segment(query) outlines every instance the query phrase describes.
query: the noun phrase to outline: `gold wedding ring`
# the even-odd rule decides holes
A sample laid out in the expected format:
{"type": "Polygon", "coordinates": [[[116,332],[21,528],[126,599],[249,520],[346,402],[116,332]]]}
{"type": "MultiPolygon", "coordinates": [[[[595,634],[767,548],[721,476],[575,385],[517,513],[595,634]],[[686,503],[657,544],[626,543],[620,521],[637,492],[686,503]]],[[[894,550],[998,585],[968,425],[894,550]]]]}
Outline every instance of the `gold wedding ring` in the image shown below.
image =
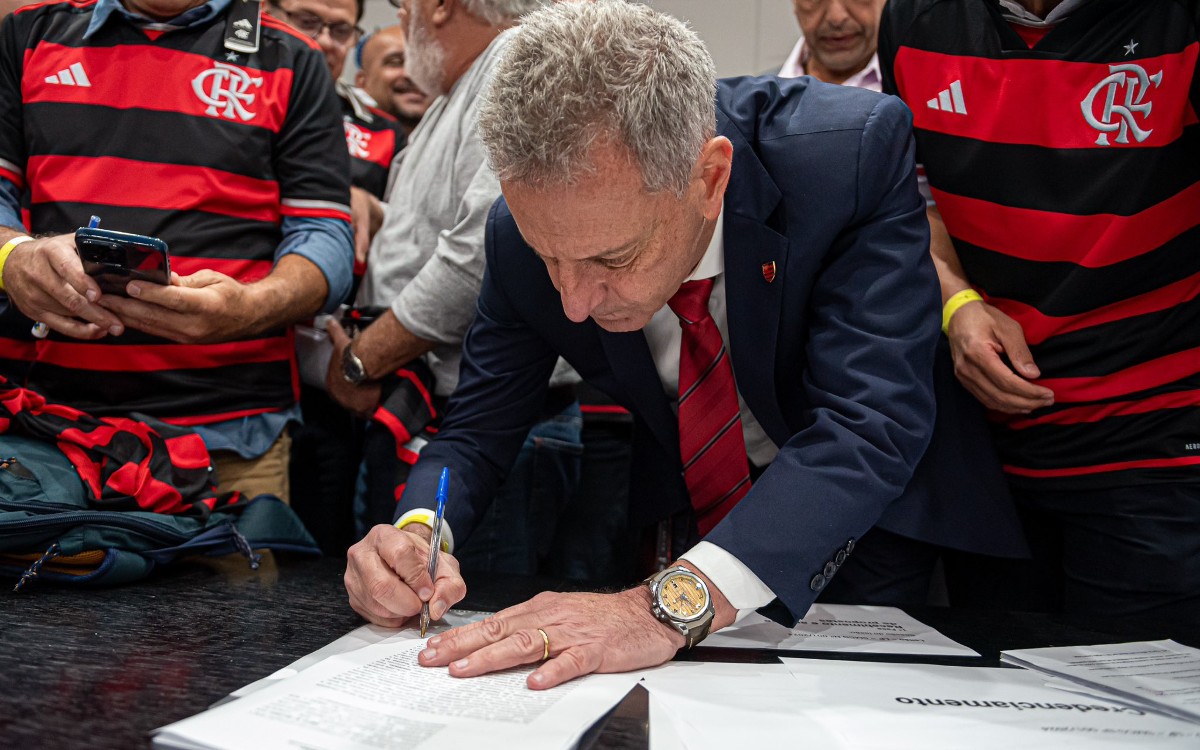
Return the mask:
{"type": "Polygon", "coordinates": [[[544,642],[544,649],[541,661],[545,661],[549,658],[550,650],[550,642],[547,634],[542,628],[537,628],[537,632],[539,632],[544,642]]]}

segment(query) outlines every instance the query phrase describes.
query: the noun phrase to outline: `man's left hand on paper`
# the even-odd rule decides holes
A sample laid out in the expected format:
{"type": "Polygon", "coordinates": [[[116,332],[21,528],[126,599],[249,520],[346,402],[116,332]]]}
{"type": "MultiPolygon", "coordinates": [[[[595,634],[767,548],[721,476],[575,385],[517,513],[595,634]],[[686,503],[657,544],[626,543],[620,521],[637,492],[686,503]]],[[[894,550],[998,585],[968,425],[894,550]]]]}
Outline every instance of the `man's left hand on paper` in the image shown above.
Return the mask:
{"type": "MultiPolygon", "coordinates": [[[[549,645],[549,658],[526,679],[530,689],[546,689],[590,673],[618,673],[657,666],[671,659],[685,643],[684,635],[652,615],[649,587],[642,585],[614,594],[548,592],[482,620],[431,638],[418,659],[423,666],[448,666],[451,676],[470,677],[541,661],[546,645],[538,628],[545,632],[549,645]]],[[[736,618],[736,611],[710,582],[716,608],[713,629],[728,625],[736,618]]]]}

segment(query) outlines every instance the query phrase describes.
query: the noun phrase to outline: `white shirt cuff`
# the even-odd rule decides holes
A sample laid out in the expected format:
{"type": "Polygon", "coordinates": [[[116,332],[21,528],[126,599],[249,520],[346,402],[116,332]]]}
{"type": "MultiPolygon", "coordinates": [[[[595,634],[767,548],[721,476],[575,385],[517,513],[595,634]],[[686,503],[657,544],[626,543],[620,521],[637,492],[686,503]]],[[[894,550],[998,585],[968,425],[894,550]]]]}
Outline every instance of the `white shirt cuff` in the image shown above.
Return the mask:
{"type": "Polygon", "coordinates": [[[680,557],[700,569],[738,612],[738,619],[751,612],[769,603],[777,597],[748,567],[726,550],[712,543],[702,541],[680,557]]]}

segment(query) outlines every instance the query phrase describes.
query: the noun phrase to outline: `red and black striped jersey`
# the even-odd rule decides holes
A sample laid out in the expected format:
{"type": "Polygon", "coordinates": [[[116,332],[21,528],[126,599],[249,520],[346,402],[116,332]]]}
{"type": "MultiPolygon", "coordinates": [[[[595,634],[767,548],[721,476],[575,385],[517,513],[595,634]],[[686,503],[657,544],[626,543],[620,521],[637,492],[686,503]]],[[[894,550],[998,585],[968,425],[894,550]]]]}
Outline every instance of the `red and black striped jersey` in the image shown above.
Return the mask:
{"type": "Polygon", "coordinates": [[[999,449],[1010,477],[1018,484],[1083,488],[1151,482],[1200,480],[1200,181],[1200,131],[1196,114],[1199,4],[1194,0],[1097,0],[1084,4],[1029,47],[990,0],[891,0],[880,28],[880,53],[886,91],[900,95],[913,111],[918,151],[937,204],[971,283],[994,305],[1021,324],[1043,377],[1037,382],[1055,391],[1056,405],[1025,416],[993,415],[999,449]]]}
{"type": "Polygon", "coordinates": [[[396,153],[406,145],[406,136],[398,121],[389,114],[361,102],[351,101],[347,98],[355,95],[351,92],[339,92],[342,109],[343,124],[348,152],[351,158],[351,183],[369,192],[379,199],[383,199],[391,163],[396,153]]]}
{"type": "MultiPolygon", "coordinates": [[[[184,276],[208,268],[249,283],[271,273],[283,216],[348,219],[348,161],[339,123],[339,110],[324,61],[314,44],[268,16],[262,19],[260,51],[250,55],[225,49],[225,14],[207,23],[166,31],[144,31],[116,12],[87,39],[83,38],[96,2],[74,0],[30,6],[6,18],[0,33],[0,173],[25,188],[31,233],[70,233],[98,214],[108,228],[160,237],[170,245],[172,270],[184,276]]],[[[178,422],[199,424],[290,408],[299,388],[290,330],[275,330],[250,339],[210,345],[180,345],[133,331],[91,343],[54,335],[38,342],[27,336],[30,323],[11,308],[0,332],[0,356],[8,359],[6,374],[17,372],[38,392],[99,415],[137,411],[178,422]]]]}

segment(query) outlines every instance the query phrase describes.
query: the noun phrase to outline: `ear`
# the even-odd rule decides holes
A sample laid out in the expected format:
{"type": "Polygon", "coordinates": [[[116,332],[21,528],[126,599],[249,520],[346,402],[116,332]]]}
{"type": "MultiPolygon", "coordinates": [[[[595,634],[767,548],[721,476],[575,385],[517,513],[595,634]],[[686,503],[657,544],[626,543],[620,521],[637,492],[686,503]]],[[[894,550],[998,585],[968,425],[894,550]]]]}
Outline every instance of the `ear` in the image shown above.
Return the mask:
{"type": "Polygon", "coordinates": [[[715,220],[720,213],[723,202],[723,197],[730,178],[733,151],[731,142],[725,136],[717,136],[707,141],[703,147],[695,168],[703,194],[703,211],[706,219],[715,220]]]}
{"type": "Polygon", "coordinates": [[[457,0],[435,0],[434,6],[429,18],[432,25],[438,27],[442,26],[448,22],[459,9],[457,0]]]}
{"type": "Polygon", "coordinates": [[[355,74],[354,85],[359,88],[362,88],[366,82],[366,77],[363,70],[359,69],[355,74]]]}

